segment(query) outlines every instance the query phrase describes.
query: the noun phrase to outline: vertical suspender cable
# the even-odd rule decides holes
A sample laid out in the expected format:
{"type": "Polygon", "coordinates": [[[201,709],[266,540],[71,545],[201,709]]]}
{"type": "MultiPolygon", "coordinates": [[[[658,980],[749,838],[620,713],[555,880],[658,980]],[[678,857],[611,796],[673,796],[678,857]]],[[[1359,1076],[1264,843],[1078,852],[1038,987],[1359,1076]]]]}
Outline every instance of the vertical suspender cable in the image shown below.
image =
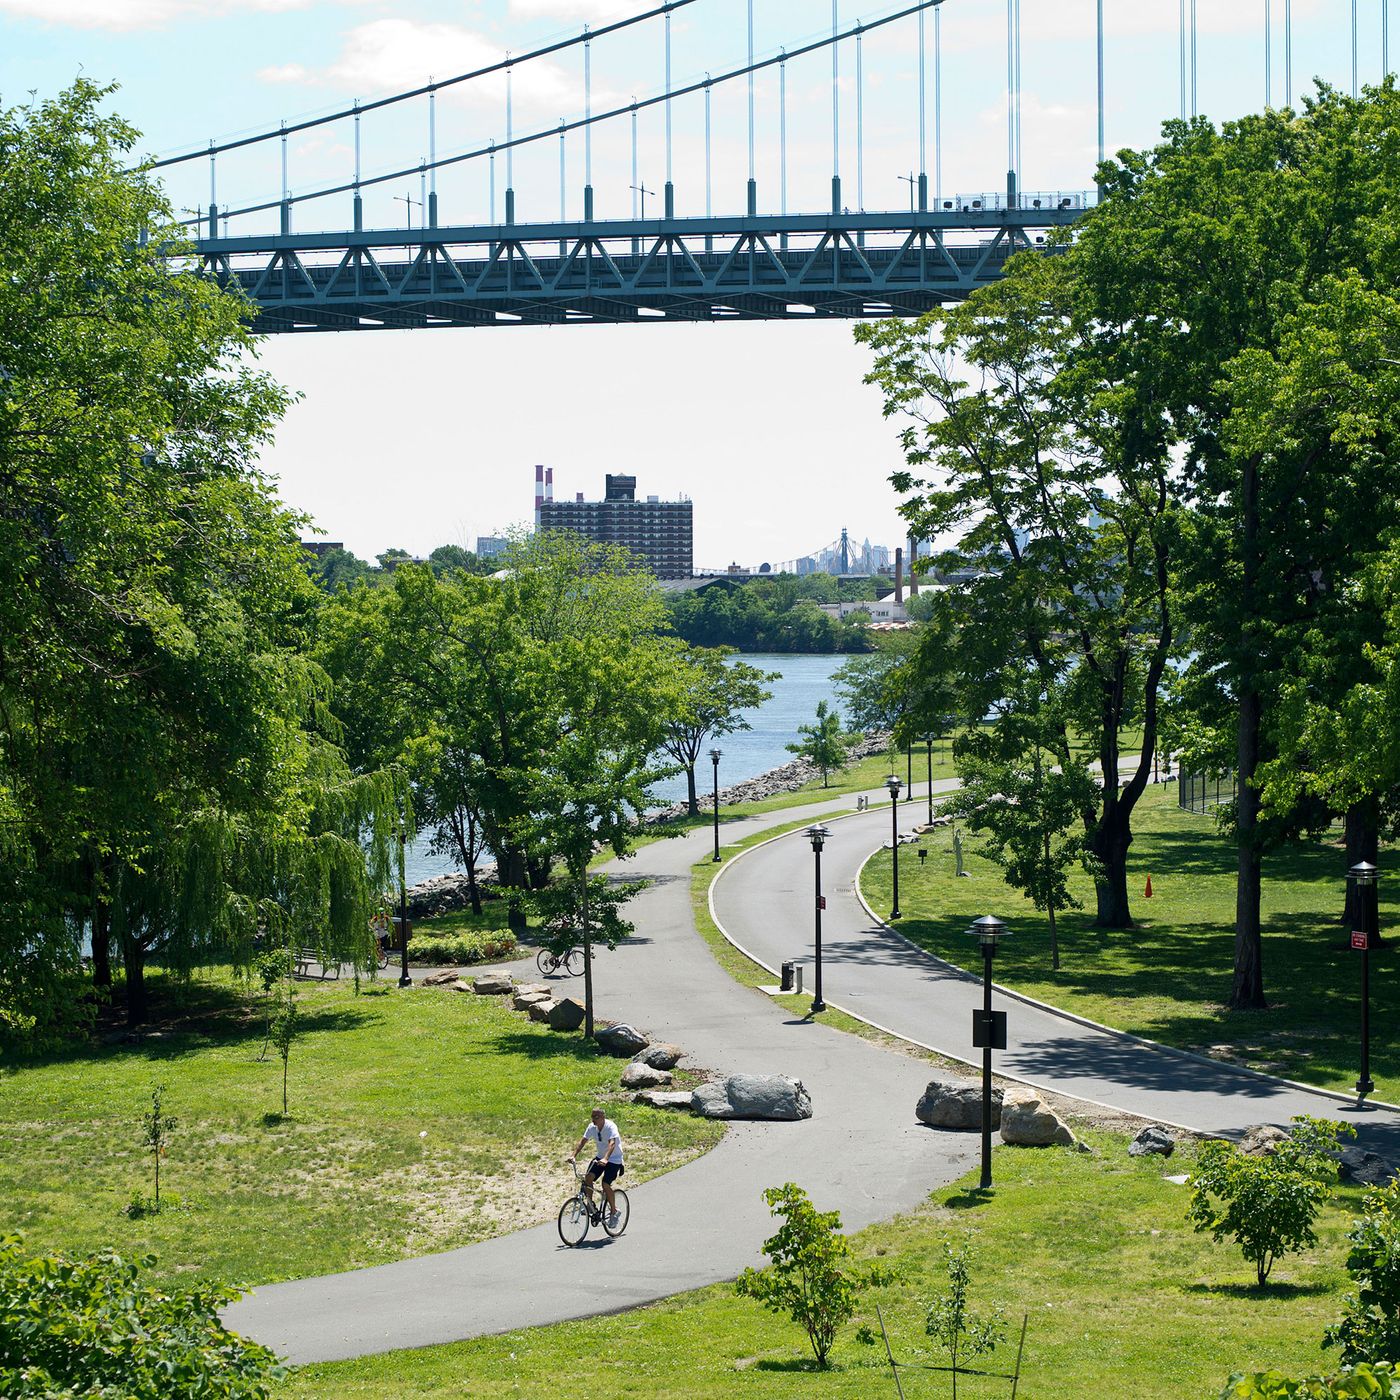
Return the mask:
{"type": "Polygon", "coordinates": [[[1355,99],[1358,95],[1358,23],[1357,0],[1351,0],[1351,94],[1355,99]]]}
{"type": "Polygon", "coordinates": [[[631,167],[632,219],[636,220],[638,216],[638,195],[639,191],[638,168],[638,118],[636,100],[634,96],[631,112],[631,167]]]}
{"type": "Polygon", "coordinates": [[[863,36],[858,27],[856,38],[856,105],[857,127],[857,207],[860,212],[864,211],[863,189],[864,167],[863,138],[863,36]]]}
{"type": "Polygon", "coordinates": [[[216,165],[215,142],[211,137],[209,158],[210,168],[210,199],[209,206],[210,238],[217,236],[217,225],[218,213],[216,183],[216,165]]]}
{"type": "MultiPolygon", "coordinates": [[[[593,220],[592,143],[591,64],[591,39],[586,39],[584,45],[585,103],[585,111],[586,123],[584,128],[585,144],[585,166],[584,221],[589,222],[593,220]]],[[[585,34],[589,33],[589,26],[585,25],[585,34]]]]}
{"type": "Polygon", "coordinates": [[[1184,122],[1187,117],[1187,102],[1186,97],[1187,85],[1186,36],[1187,32],[1186,19],[1186,0],[1179,0],[1179,118],[1184,122]]]}
{"type": "Polygon", "coordinates": [[[941,202],[942,190],[941,91],[941,4],[934,9],[935,58],[935,178],[934,182],[936,201],[941,202]]]}
{"type": "Polygon", "coordinates": [[[1097,0],[1096,13],[1096,64],[1097,86],[1097,141],[1098,163],[1101,165],[1105,159],[1106,150],[1105,133],[1105,83],[1104,60],[1104,15],[1103,0],[1097,0]]]}
{"type": "Polygon", "coordinates": [[[360,192],[361,170],[361,117],[358,97],[354,104],[354,183],[353,206],[353,226],[356,231],[362,230],[363,224],[362,199],[360,192]]]}
{"type": "Polygon", "coordinates": [[[420,160],[420,198],[419,202],[420,214],[420,228],[426,227],[427,214],[426,208],[427,202],[427,177],[426,162],[420,160]]]}
{"type": "Polygon", "coordinates": [[[1292,34],[1291,11],[1291,0],[1285,0],[1285,103],[1291,110],[1294,97],[1292,85],[1291,42],[1292,34]]]}
{"type": "Polygon", "coordinates": [[[839,104],[839,47],[837,40],[839,29],[839,0],[832,0],[832,109],[833,131],[832,168],[832,210],[839,214],[841,205],[840,189],[839,104]]]}
{"type": "Polygon", "coordinates": [[[1014,108],[1015,102],[1014,31],[1014,0],[1007,0],[1006,36],[1007,46],[1007,175],[1006,188],[1008,209],[1014,203],[1016,189],[1014,108]]]}
{"type": "Polygon", "coordinates": [[[672,149],[672,134],[673,126],[672,105],[669,99],[672,86],[672,14],[668,10],[664,20],[664,75],[666,100],[665,105],[665,161],[666,177],[664,203],[664,215],[669,219],[674,216],[674,195],[672,149]]]}
{"type": "Polygon", "coordinates": [[[506,160],[505,221],[509,225],[514,225],[513,146],[513,68],[508,67],[506,73],[506,135],[507,139],[506,160]]]}
{"type": "Polygon", "coordinates": [[[1270,0],[1264,0],[1264,62],[1265,110],[1272,107],[1271,60],[1271,5],[1270,0]]]}
{"type": "Polygon", "coordinates": [[[282,206],[280,213],[280,224],[282,235],[290,234],[291,205],[289,200],[288,155],[286,124],[284,119],[281,124],[282,130],[280,139],[281,155],[282,206]]]}
{"type": "Polygon", "coordinates": [[[707,219],[713,215],[712,200],[712,91],[707,72],[704,94],[705,172],[705,206],[707,219]]]}
{"type": "Polygon", "coordinates": [[[780,64],[780,212],[785,217],[788,211],[787,198],[787,90],[785,49],[780,64]]]}
{"type": "Polygon", "coordinates": [[[494,145],[494,139],[490,144],[488,188],[489,198],[489,222],[493,227],[496,223],[496,161],[494,145]]]}
{"type": "Polygon", "coordinates": [[[1015,121],[1015,166],[1018,176],[1018,182],[1023,183],[1022,120],[1021,20],[1021,0],[1015,0],[1015,80],[1016,98],[1015,121]]]}
{"type": "Polygon", "coordinates": [[[559,179],[560,211],[559,216],[561,224],[566,221],[566,141],[565,120],[561,117],[559,123],[559,179]]]}
{"type": "Polygon", "coordinates": [[[438,222],[436,180],[436,90],[429,92],[429,144],[430,176],[428,221],[430,226],[436,226],[438,222]]]}
{"type": "Polygon", "coordinates": [[[919,209],[927,209],[927,123],[926,38],[926,11],[921,9],[918,14],[918,43],[919,59],[918,70],[919,180],[919,209]]]}
{"type": "Polygon", "coordinates": [[[1388,0],[1381,0],[1382,54],[1383,77],[1388,77],[1390,73],[1388,54],[1388,0]]]}
{"type": "MultiPolygon", "coordinates": [[[[748,151],[748,177],[746,199],[749,218],[756,217],[756,156],[755,133],[755,74],[753,70],[754,58],[754,0],[748,0],[747,11],[747,48],[749,72],[747,76],[747,121],[748,151]]],[[[709,90],[707,86],[706,93],[708,102],[709,90]]]]}
{"type": "Polygon", "coordinates": [[[1190,84],[1191,114],[1193,118],[1199,113],[1197,80],[1197,0],[1190,0],[1190,84]]]}

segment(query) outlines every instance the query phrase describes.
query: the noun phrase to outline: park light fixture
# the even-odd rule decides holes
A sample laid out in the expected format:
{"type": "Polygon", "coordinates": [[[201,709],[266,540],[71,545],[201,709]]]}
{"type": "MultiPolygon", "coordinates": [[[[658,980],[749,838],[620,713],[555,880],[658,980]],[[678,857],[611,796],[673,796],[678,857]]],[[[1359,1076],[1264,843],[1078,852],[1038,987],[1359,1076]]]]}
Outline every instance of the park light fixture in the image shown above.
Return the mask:
{"type": "Polygon", "coordinates": [[[994,916],[984,915],[975,920],[967,932],[977,938],[984,960],[983,1007],[973,1011],[973,1047],[983,1049],[982,1106],[982,1156],[980,1189],[986,1190],[992,1187],[991,1155],[992,1049],[1005,1049],[1007,1044],[1007,1013],[992,1010],[992,963],[998,946],[1010,933],[1008,927],[994,916]]]}
{"type": "Polygon", "coordinates": [[[931,826],[934,820],[933,807],[933,780],[932,759],[933,745],[936,735],[931,731],[924,734],[923,738],[926,746],[927,766],[927,822],[931,826]]]}
{"type": "Polygon", "coordinates": [[[1370,1027],[1369,958],[1370,950],[1379,940],[1378,891],[1378,869],[1373,863],[1362,861],[1349,868],[1348,876],[1356,888],[1357,896],[1354,906],[1361,911],[1362,929],[1352,929],[1350,947],[1362,953],[1361,1020],[1361,1053],[1360,1072],[1356,1085],[1359,1107],[1375,1087],[1369,1073],[1370,1027]]]}
{"type": "Polygon", "coordinates": [[[717,747],[709,749],[709,756],[712,762],[713,770],[713,862],[720,862],[718,766],[723,752],[717,747]]]}
{"type": "Polygon", "coordinates": [[[815,960],[814,998],[811,1005],[811,1014],[818,1014],[826,1009],[822,993],[822,912],[824,905],[821,882],[821,852],[830,832],[823,824],[817,824],[808,828],[806,832],[814,854],[815,887],[814,910],[815,960]]]}
{"type": "Polygon", "coordinates": [[[899,855],[898,808],[898,799],[902,783],[893,773],[886,781],[886,786],[890,794],[892,807],[892,906],[890,918],[901,918],[899,896],[898,859],[899,855]]]}
{"type": "Polygon", "coordinates": [[[406,880],[406,848],[407,834],[406,821],[401,817],[397,828],[400,851],[399,873],[400,877],[400,904],[399,935],[401,947],[401,974],[397,984],[402,988],[413,985],[408,968],[408,955],[409,927],[407,913],[406,880]]]}

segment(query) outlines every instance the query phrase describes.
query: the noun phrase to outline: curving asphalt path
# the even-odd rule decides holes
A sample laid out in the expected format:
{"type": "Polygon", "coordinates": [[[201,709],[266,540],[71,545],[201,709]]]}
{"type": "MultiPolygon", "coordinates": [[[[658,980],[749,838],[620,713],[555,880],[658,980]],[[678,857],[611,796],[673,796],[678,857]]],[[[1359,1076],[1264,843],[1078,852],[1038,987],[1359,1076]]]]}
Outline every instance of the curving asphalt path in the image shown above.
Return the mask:
{"type": "MultiPolygon", "coordinates": [[[[723,1072],[782,1073],[803,1080],[813,1098],[813,1119],[795,1124],[734,1124],[715,1150],[673,1172],[630,1190],[633,1212],[630,1230],[620,1241],[594,1240],[574,1251],[561,1247],[553,1223],[462,1249],[363,1270],[263,1287],[225,1311],[229,1325],[299,1364],[457,1340],[627,1308],[734,1276],[759,1259],[771,1222],[760,1191],[792,1179],[803,1185],[822,1209],[839,1209],[846,1227],[856,1228],[913,1206],[969,1168],[977,1144],[967,1136],[921,1129],[910,1111],[928,1077],[924,1065],[850,1035],[792,1017],[757,991],[740,986],[719,968],[693,924],[689,868],[710,846],[704,829],[682,838],[654,843],[617,869],[653,881],[631,907],[639,934],[596,963],[595,988],[600,1014],[634,1022],[657,1038],[685,1046],[689,1063],[723,1072]]],[[[796,819],[812,820],[855,805],[847,798],[728,823],[727,840],[796,819]]],[[[790,927],[804,920],[810,904],[799,901],[774,911],[790,927]]],[[[572,1181],[561,1160],[572,1143],[560,1143],[560,1199],[572,1181]]],[[[626,1139],[626,1108],[616,1114],[626,1139]]],[[[589,1104],[578,1105],[581,1126],[589,1104]]]]}
{"type": "MultiPolygon", "coordinates": [[[[1391,1156],[1400,1154],[1400,1113],[1384,1108],[1358,1110],[1352,1101],[1096,1027],[1050,1008],[998,992],[992,1004],[1008,1014],[1009,1047],[993,1056],[996,1072],[1048,1090],[1192,1130],[1233,1135],[1259,1122],[1283,1125],[1299,1113],[1345,1119],[1358,1128],[1358,1143],[1391,1156]]],[[[858,872],[873,851],[890,841],[889,807],[835,821],[821,858],[828,907],[823,916],[823,999],[898,1036],[954,1058],[971,1060],[971,1011],[981,1004],[981,981],[914,947],[871,913],[857,894],[858,872]]],[[[813,855],[801,832],[750,849],[727,866],[712,888],[711,905],[717,921],[737,945],[770,969],[793,957],[804,962],[809,985],[812,974],[813,855]]],[[[911,832],[924,813],[922,801],[902,806],[900,833],[911,832]]]]}

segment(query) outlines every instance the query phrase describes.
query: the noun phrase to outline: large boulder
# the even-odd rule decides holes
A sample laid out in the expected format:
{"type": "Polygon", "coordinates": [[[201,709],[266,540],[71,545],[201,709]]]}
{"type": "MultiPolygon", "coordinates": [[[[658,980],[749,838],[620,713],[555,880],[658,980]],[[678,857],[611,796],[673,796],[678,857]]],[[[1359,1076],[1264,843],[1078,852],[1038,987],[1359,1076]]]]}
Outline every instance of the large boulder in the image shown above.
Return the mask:
{"type": "Polygon", "coordinates": [[[634,1057],[636,1061],[656,1070],[672,1070],[685,1053],[677,1046],[665,1043],[654,1043],[648,1045],[634,1057]]]}
{"type": "Polygon", "coordinates": [[[505,972],[490,972],[478,975],[473,980],[473,988],[477,995],[510,995],[514,988],[513,976],[505,972]]]}
{"type": "Polygon", "coordinates": [[[1255,1156],[1274,1156],[1279,1144],[1288,1140],[1290,1135],[1288,1131],[1274,1125],[1262,1124],[1248,1127],[1238,1144],[1239,1150],[1246,1155],[1255,1156]]]}
{"type": "Polygon", "coordinates": [[[649,1043],[648,1037],[626,1022],[600,1028],[595,1031],[595,1039],[605,1052],[617,1056],[630,1058],[646,1048],[649,1043]]]}
{"type": "Polygon", "coordinates": [[[453,968],[439,970],[425,975],[420,979],[420,985],[424,987],[432,987],[448,985],[457,981],[460,974],[453,968]]]}
{"type": "Polygon", "coordinates": [[[579,1029],[584,1023],[586,1011],[583,1004],[572,998],[563,998],[551,1003],[547,1015],[547,1023],[551,1029],[562,1031],[573,1031],[579,1029]]]}
{"type": "Polygon", "coordinates": [[[1003,1141],[1009,1145],[1037,1147],[1055,1145],[1076,1146],[1077,1140],[1069,1128],[1038,1098],[1033,1096],[1014,1099],[1003,1105],[1000,1123],[1000,1133],[1003,1141]]]}
{"type": "Polygon", "coordinates": [[[693,1092],[689,1090],[680,1090],[644,1089],[633,1094],[632,1102],[647,1105],[660,1109],[675,1109],[690,1110],[693,1102],[693,1092]]]}
{"type": "Polygon", "coordinates": [[[1143,1129],[1129,1145],[1128,1152],[1130,1156],[1157,1155],[1164,1157],[1172,1157],[1175,1147],[1175,1140],[1167,1130],[1157,1125],[1152,1125],[1143,1129]]]}
{"type": "Polygon", "coordinates": [[[671,1084],[672,1076],[669,1071],[658,1070],[635,1060],[626,1066],[621,1077],[621,1086],[628,1089],[638,1089],[655,1088],[671,1084]]]}
{"type": "Polygon", "coordinates": [[[516,989],[512,997],[512,1006],[518,1010],[527,1010],[532,1006],[540,1002],[553,1000],[550,991],[521,987],[516,989]]]}
{"type": "Polygon", "coordinates": [[[554,1000],[550,999],[535,1002],[528,1006],[527,1011],[531,1021],[548,1024],[550,1014],[555,1005],[554,1000]]]}
{"type": "Polygon", "coordinates": [[[801,1082],[784,1076],[768,1075],[734,1075],[725,1079],[705,1084],[694,1090],[693,1103],[694,1110],[706,1118],[792,1121],[810,1118],[812,1113],[810,1097],[801,1082]]]}
{"type": "Polygon", "coordinates": [[[1341,1151],[1338,1158],[1339,1178],[1343,1183],[1372,1186],[1383,1186],[1389,1184],[1397,1175],[1396,1168],[1377,1153],[1358,1147],[1349,1147],[1341,1151]]]}
{"type": "MultiPolygon", "coordinates": [[[[915,1112],[919,1121],[931,1127],[955,1130],[980,1130],[982,1123],[982,1095],[980,1087],[958,1081],[936,1079],[929,1082],[923,1095],[917,1103],[915,1112]]],[[[991,1125],[994,1131],[999,1127],[1002,1112],[1003,1094],[999,1088],[993,1088],[991,1096],[991,1125]]]]}

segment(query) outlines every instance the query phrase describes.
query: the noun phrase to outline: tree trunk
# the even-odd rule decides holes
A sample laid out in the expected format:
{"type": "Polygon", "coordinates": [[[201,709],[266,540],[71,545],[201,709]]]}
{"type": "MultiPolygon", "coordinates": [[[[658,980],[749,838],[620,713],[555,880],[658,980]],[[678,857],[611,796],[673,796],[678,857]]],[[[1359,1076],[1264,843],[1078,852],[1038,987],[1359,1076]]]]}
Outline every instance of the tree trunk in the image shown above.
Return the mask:
{"type": "Polygon", "coordinates": [[[144,978],[144,961],[145,951],[140,942],[124,932],[121,940],[125,979],[127,1024],[133,1027],[143,1023],[147,1016],[148,1006],[147,990],[144,978]]]}
{"type": "Polygon", "coordinates": [[[698,801],[695,770],[695,766],[693,762],[686,766],[688,793],[688,812],[691,817],[698,817],[698,801]]]}
{"type": "MultiPolygon", "coordinates": [[[[1060,967],[1060,959],[1057,938],[1057,932],[1054,902],[1050,899],[1047,903],[1047,913],[1050,935],[1052,958],[1052,970],[1058,971],[1060,967]]],[[[1051,839],[1048,831],[1043,834],[1043,854],[1047,873],[1051,872],[1051,839]]],[[[1037,751],[1037,772],[1039,767],[1039,759],[1037,751]]]]}
{"type": "Polygon", "coordinates": [[[91,936],[94,982],[97,987],[108,991],[112,985],[111,952],[111,910],[110,903],[102,882],[105,872],[103,859],[99,856],[94,859],[94,878],[91,923],[91,936]]]}
{"type": "Polygon", "coordinates": [[[1242,572],[1240,605],[1242,617],[1237,764],[1237,893],[1233,982],[1229,1002],[1230,1009],[1264,1009],[1268,1006],[1263,992],[1260,906],[1261,864],[1258,848],[1259,795],[1254,783],[1259,761],[1262,702],[1257,686],[1254,629],[1257,601],[1259,513],[1257,464],[1250,460],[1244,467],[1241,502],[1241,540],[1242,572]]]}
{"type": "Polygon", "coordinates": [[[594,1016],[591,936],[589,926],[587,868],[585,864],[581,884],[580,907],[584,961],[585,1018],[585,1038],[591,1041],[594,1034],[594,1016]]]}
{"type": "Polygon", "coordinates": [[[1102,865],[1102,873],[1096,880],[1096,927],[1111,929],[1130,929],[1134,927],[1127,886],[1127,859],[1132,836],[1129,824],[1130,812],[1119,804],[1106,802],[1104,814],[1090,836],[1089,845],[1091,852],[1102,865]]]}
{"type": "MultiPolygon", "coordinates": [[[[1345,856],[1347,868],[1363,861],[1376,865],[1379,851],[1379,826],[1374,799],[1362,799],[1347,809],[1344,820],[1345,838],[1345,856]]],[[[1366,929],[1366,901],[1360,889],[1348,878],[1342,922],[1345,932],[1366,929]]],[[[1384,946],[1384,941],[1377,932],[1371,944],[1372,947],[1384,946]]]]}

